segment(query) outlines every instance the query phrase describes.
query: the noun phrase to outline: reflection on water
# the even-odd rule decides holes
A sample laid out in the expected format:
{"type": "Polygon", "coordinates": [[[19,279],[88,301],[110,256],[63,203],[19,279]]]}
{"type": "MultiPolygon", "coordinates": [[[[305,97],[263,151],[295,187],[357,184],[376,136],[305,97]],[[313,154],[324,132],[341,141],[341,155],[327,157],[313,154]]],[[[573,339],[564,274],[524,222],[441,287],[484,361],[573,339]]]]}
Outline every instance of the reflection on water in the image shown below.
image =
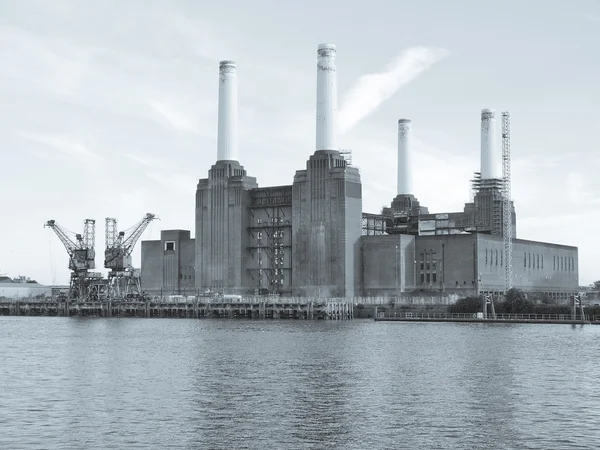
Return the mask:
{"type": "Polygon", "coordinates": [[[165,448],[332,449],[403,448],[412,449],[455,448],[513,449],[518,448],[597,448],[600,418],[600,391],[596,387],[600,372],[596,359],[600,326],[402,323],[287,321],[105,319],[1,317],[0,322],[0,343],[2,350],[0,412],[0,448],[165,448]]]}

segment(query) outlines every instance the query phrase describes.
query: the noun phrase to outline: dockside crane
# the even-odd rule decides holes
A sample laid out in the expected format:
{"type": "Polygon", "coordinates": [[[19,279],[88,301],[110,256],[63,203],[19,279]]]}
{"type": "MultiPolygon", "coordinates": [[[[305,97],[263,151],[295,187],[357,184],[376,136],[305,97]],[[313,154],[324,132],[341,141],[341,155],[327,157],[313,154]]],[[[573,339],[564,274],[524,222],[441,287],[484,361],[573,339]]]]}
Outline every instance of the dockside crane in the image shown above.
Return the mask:
{"type": "Polygon", "coordinates": [[[55,220],[49,220],[43,225],[52,229],[61,241],[65,247],[69,256],[69,269],[71,270],[69,292],[69,298],[74,299],[87,299],[90,294],[90,281],[96,274],[89,272],[90,270],[95,269],[95,220],[87,218],[84,222],[84,230],[82,234],[72,232],[57,224],[55,220]]]}
{"type": "Polygon", "coordinates": [[[117,231],[117,220],[114,218],[106,218],[105,229],[105,237],[106,243],[104,267],[109,269],[108,277],[109,293],[109,298],[119,298],[136,297],[141,295],[140,270],[133,268],[131,256],[135,245],[149,224],[158,217],[153,214],[147,213],[144,218],[128,230],[122,231],[117,231]]]}

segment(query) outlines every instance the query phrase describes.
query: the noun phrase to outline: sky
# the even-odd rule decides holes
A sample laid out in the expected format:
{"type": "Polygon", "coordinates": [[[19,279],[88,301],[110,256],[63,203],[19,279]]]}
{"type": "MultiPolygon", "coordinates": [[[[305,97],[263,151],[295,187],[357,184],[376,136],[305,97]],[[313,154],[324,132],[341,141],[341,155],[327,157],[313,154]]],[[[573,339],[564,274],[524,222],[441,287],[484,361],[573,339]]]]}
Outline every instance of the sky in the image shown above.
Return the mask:
{"type": "MultiPolygon", "coordinates": [[[[514,0],[329,1],[284,2],[272,0],[201,2],[190,0],[3,0],[0,4],[0,100],[1,174],[0,273],[28,276],[46,284],[68,284],[68,258],[63,245],[44,223],[51,218],[69,230],[82,233],[85,218],[96,219],[96,265],[102,272],[105,217],[117,217],[119,230],[129,229],[149,211],[161,219],[150,224],[141,240],[158,239],[162,229],[194,229],[195,188],[216,160],[218,81],[218,61],[232,58],[237,64],[239,95],[239,160],[261,186],[289,185],[315,149],[316,47],[322,41],[337,45],[340,147],[352,150],[352,164],[360,169],[363,186],[363,211],[375,213],[391,203],[396,191],[397,119],[412,118],[415,196],[432,212],[461,211],[470,194],[470,178],[479,169],[481,108],[511,113],[512,193],[517,213],[517,238],[579,246],[580,284],[586,285],[600,278],[598,225],[600,221],[600,147],[598,140],[600,85],[600,1],[514,0]]],[[[141,245],[138,241],[132,262],[139,268],[141,245]]]]}

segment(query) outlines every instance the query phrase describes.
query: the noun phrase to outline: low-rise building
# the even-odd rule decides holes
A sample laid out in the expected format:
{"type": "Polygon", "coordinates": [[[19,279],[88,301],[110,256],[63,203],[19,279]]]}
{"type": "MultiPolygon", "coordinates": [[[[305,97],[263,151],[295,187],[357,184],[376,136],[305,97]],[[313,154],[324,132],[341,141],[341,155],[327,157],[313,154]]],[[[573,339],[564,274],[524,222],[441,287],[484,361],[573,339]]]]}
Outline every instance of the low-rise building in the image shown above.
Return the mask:
{"type": "Polygon", "coordinates": [[[32,300],[43,300],[52,295],[52,291],[51,287],[40,284],[36,281],[26,277],[20,276],[14,279],[4,276],[0,278],[0,298],[3,299],[19,300],[23,299],[32,300]]]}
{"type": "Polygon", "coordinates": [[[160,240],[142,241],[141,252],[141,286],[143,291],[150,295],[192,295],[196,293],[195,282],[195,240],[191,238],[189,230],[162,230],[160,240]]]}

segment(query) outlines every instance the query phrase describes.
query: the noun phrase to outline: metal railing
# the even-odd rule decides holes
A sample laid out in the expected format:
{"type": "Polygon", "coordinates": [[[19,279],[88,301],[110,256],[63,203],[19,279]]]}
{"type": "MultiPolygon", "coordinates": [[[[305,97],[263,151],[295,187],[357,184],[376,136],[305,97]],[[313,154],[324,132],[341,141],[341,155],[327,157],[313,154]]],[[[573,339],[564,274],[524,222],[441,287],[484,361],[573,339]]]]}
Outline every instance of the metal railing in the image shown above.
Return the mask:
{"type": "MultiPolygon", "coordinates": [[[[427,313],[386,311],[377,313],[377,318],[395,318],[407,320],[413,319],[418,320],[428,319],[435,320],[477,320],[479,321],[484,319],[483,313],[427,313]]],[[[547,322],[582,320],[582,316],[578,314],[575,319],[569,314],[496,314],[495,320],[518,321],[549,321],[547,322]]],[[[594,315],[595,316],[585,315],[583,320],[594,322],[600,321],[600,316],[594,315]]],[[[493,318],[489,313],[487,319],[491,320],[493,318]]]]}

